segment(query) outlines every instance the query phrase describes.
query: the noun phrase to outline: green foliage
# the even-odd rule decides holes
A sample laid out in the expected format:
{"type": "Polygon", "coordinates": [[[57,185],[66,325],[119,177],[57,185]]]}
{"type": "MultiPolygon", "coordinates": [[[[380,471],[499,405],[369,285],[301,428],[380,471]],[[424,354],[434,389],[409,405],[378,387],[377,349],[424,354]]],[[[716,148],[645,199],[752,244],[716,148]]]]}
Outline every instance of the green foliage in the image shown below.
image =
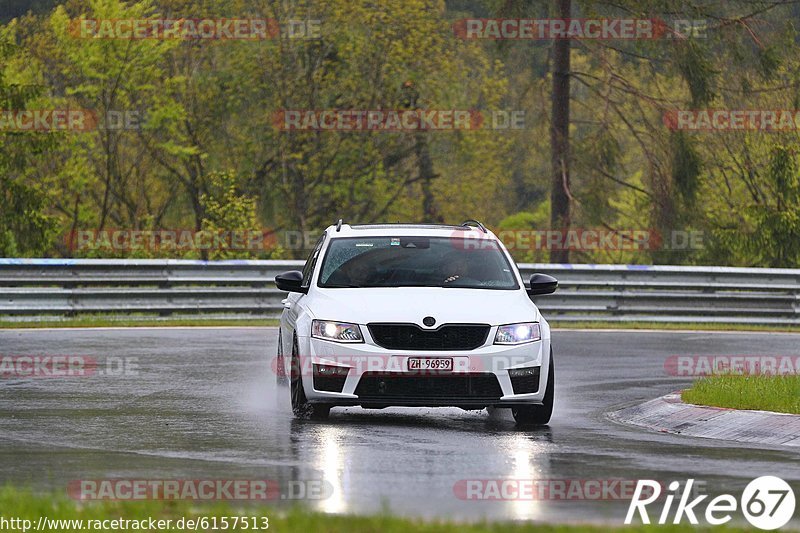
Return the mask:
{"type": "MultiPolygon", "coordinates": [[[[0,130],[0,256],[40,256],[48,252],[56,230],[56,219],[47,213],[48,199],[46,191],[30,177],[29,166],[31,161],[60,141],[55,136],[47,137],[28,132],[6,131],[0,130]]],[[[32,84],[17,83],[8,73],[8,64],[23,55],[23,51],[13,45],[8,31],[0,28],[0,110],[27,109],[30,102],[34,101],[41,88],[32,84]]]]}
{"type": "Polygon", "coordinates": [[[702,46],[695,40],[690,40],[678,47],[677,68],[688,85],[691,96],[691,103],[694,108],[701,108],[711,103],[715,96],[713,85],[716,72],[712,61],[710,52],[702,46]]]}
{"type": "Polygon", "coordinates": [[[769,266],[777,267],[789,264],[795,265],[800,263],[800,182],[796,155],[783,145],[774,147],[767,176],[774,188],[774,202],[754,207],[755,232],[752,239],[747,240],[751,243],[750,251],[769,266]]]}
{"type": "Polygon", "coordinates": [[[510,215],[502,220],[498,225],[499,230],[520,229],[547,229],[549,222],[549,217],[550,205],[549,200],[539,204],[534,212],[520,212],[510,215]]]}
{"type": "Polygon", "coordinates": [[[257,223],[255,199],[239,192],[236,175],[230,171],[209,174],[207,188],[208,192],[201,195],[200,200],[205,216],[202,222],[202,230],[208,233],[211,238],[222,235],[226,236],[221,246],[213,246],[206,259],[223,259],[246,258],[259,251],[259,242],[266,246],[268,242],[252,238],[263,234],[257,223]],[[238,244],[232,239],[239,239],[238,244]]]}
{"type": "Polygon", "coordinates": [[[779,71],[781,60],[781,55],[777,46],[771,46],[763,48],[759,52],[759,64],[762,77],[767,80],[772,79],[779,71]]]}
{"type": "Polygon", "coordinates": [[[529,230],[547,231],[550,227],[550,201],[548,200],[539,204],[534,212],[519,212],[508,216],[498,224],[497,233],[517,262],[549,262],[549,251],[536,247],[532,239],[522,238],[529,230]]]}
{"type": "Polygon", "coordinates": [[[695,140],[683,131],[678,131],[673,134],[672,139],[673,159],[672,164],[672,178],[680,194],[680,199],[691,206],[695,201],[702,164],[701,156],[695,146],[695,140]]]}
{"type": "MultiPolygon", "coordinates": [[[[83,229],[197,229],[225,231],[266,228],[315,233],[339,217],[351,222],[423,220],[430,205],[445,222],[476,218],[496,229],[548,229],[550,174],[550,46],[537,41],[466,41],[453,37],[453,17],[547,17],[551,7],[540,3],[419,0],[377,3],[369,0],[296,1],[188,0],[91,0],[58,2],[0,26],[0,102],[3,109],[85,108],[104,118],[116,112],[133,112],[139,126],[60,134],[0,132],[0,255],[73,255],[57,235],[83,229]],[[75,39],[68,29],[75,18],[232,17],[321,20],[320,39],[276,38],[258,42],[94,39],[75,39]],[[407,133],[328,131],[281,131],[274,124],[276,110],[403,109],[479,109],[488,120],[494,110],[524,110],[524,129],[407,133]]],[[[800,61],[792,6],[742,0],[713,4],[696,1],[637,0],[620,4],[598,1],[574,3],[575,16],[707,20],[706,35],[636,41],[579,41],[572,47],[571,152],[571,225],[579,229],[704,231],[704,249],[679,251],[662,249],[573,251],[572,261],[798,266],[797,132],[672,131],[663,124],[664,112],[680,109],[795,109],[800,107],[800,61]]],[[[250,252],[223,248],[212,257],[300,257],[306,253],[275,248],[250,252]]],[[[85,250],[81,255],[145,257],[171,255],[151,250],[123,251],[85,250]]],[[[513,250],[519,261],[547,261],[546,250],[513,250]]]]}

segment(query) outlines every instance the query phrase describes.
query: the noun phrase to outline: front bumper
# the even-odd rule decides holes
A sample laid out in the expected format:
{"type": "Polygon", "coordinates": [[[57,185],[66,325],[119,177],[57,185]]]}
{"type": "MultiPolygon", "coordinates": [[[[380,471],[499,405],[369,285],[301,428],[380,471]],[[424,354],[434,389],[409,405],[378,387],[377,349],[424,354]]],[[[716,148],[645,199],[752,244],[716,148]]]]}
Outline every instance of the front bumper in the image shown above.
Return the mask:
{"type": "MultiPolygon", "coordinates": [[[[340,406],[355,405],[378,408],[390,406],[454,406],[469,409],[478,409],[490,406],[509,407],[542,403],[547,382],[550,347],[549,338],[526,344],[514,346],[487,344],[474,350],[464,351],[413,351],[390,350],[374,345],[367,333],[364,344],[344,344],[306,337],[298,339],[301,356],[300,364],[306,397],[311,402],[340,406]],[[453,358],[453,371],[429,371],[409,370],[408,359],[413,358],[453,358]],[[513,380],[508,370],[525,369],[517,372],[513,380]]],[[[487,338],[494,339],[495,327],[487,338]]]]}

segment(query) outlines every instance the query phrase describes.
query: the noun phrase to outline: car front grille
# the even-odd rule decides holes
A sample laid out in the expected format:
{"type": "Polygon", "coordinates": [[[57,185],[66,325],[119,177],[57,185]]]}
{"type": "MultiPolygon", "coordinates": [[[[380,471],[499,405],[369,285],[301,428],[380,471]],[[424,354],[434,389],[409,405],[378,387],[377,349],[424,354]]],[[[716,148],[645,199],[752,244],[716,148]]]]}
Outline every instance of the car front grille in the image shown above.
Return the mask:
{"type": "Polygon", "coordinates": [[[451,350],[473,350],[485,344],[490,328],[488,324],[454,324],[444,325],[434,330],[425,330],[414,324],[403,324],[373,323],[368,325],[370,333],[375,343],[383,348],[401,350],[430,350],[434,351],[451,350]]]}
{"type": "Polygon", "coordinates": [[[446,375],[422,376],[399,372],[367,372],[362,375],[355,392],[361,402],[390,402],[395,404],[412,403],[416,402],[423,403],[427,400],[437,401],[446,400],[456,403],[460,400],[498,400],[503,393],[495,375],[490,373],[453,374],[446,375]]]}

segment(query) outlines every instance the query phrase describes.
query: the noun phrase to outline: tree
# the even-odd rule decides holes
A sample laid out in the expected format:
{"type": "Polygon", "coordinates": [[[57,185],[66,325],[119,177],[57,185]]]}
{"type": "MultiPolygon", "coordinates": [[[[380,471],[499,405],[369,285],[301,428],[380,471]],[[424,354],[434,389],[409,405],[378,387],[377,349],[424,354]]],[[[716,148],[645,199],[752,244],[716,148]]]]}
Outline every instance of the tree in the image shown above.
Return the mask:
{"type": "MultiPolygon", "coordinates": [[[[551,196],[551,224],[553,229],[569,230],[571,224],[570,211],[570,135],[569,131],[570,121],[570,70],[571,38],[562,38],[554,40],[553,49],[552,90],[551,97],[551,157],[552,173],[551,196]]],[[[560,19],[571,19],[571,0],[558,0],[557,15],[560,19]]],[[[569,263],[569,249],[562,250],[553,250],[550,255],[552,262],[569,263]]]]}
{"type": "Polygon", "coordinates": [[[752,208],[755,221],[755,230],[752,235],[743,236],[747,247],[751,253],[769,267],[780,267],[800,264],[800,179],[796,157],[791,148],[783,145],[774,146],[769,163],[768,176],[772,191],[772,197],[763,204],[752,208]]]}
{"type": "MultiPolygon", "coordinates": [[[[55,134],[51,135],[46,132],[16,131],[6,117],[0,117],[3,123],[0,127],[0,257],[44,255],[49,249],[56,229],[56,220],[48,214],[49,198],[45,187],[31,179],[30,164],[33,159],[44,154],[46,150],[53,148],[61,139],[55,134]]],[[[10,41],[11,28],[0,29],[0,110],[12,113],[24,110],[39,97],[43,90],[40,85],[15,78],[10,64],[23,60],[24,52],[10,41]]]]}

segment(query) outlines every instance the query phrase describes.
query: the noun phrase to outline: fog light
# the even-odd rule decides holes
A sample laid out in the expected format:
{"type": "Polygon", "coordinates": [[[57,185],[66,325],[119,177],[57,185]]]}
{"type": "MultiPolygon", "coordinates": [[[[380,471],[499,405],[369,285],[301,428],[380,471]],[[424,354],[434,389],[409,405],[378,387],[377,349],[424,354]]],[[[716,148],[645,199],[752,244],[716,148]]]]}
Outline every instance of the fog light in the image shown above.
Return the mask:
{"type": "Polygon", "coordinates": [[[514,394],[528,394],[538,392],[539,388],[540,367],[526,367],[510,369],[508,371],[514,394]]]}
{"type": "Polygon", "coordinates": [[[539,367],[528,367],[522,368],[512,369],[508,370],[510,377],[535,376],[539,376],[539,367]]]}
{"type": "Polygon", "coordinates": [[[314,364],[314,375],[317,376],[331,377],[336,376],[346,376],[351,368],[347,367],[334,365],[328,365],[314,364]]]}
{"type": "Polygon", "coordinates": [[[313,377],[314,389],[318,391],[331,392],[342,392],[350,368],[342,366],[313,364],[313,377]]]}

